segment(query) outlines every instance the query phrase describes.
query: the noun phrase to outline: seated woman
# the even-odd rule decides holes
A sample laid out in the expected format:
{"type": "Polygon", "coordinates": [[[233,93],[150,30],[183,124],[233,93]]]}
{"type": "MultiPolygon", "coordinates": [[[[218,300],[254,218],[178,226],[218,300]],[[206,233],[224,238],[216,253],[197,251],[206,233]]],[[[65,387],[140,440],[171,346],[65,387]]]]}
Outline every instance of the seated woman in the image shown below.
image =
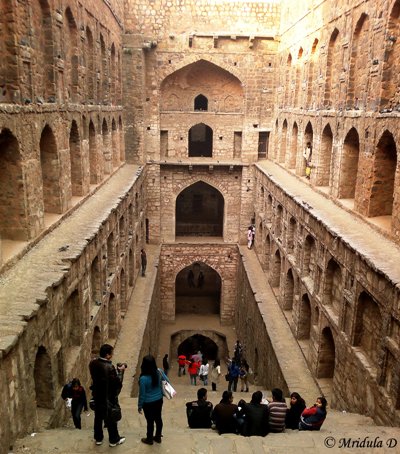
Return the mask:
{"type": "Polygon", "coordinates": [[[326,417],[327,413],[326,408],[327,404],[327,400],[323,397],[318,397],[314,406],[304,410],[301,416],[299,426],[299,430],[320,430],[321,427],[326,417]]]}
{"type": "Polygon", "coordinates": [[[299,427],[300,418],[303,411],[305,410],[306,406],[304,399],[296,392],[292,392],[290,396],[291,400],[290,401],[290,407],[287,412],[286,416],[285,425],[287,429],[297,430],[299,427]]]}

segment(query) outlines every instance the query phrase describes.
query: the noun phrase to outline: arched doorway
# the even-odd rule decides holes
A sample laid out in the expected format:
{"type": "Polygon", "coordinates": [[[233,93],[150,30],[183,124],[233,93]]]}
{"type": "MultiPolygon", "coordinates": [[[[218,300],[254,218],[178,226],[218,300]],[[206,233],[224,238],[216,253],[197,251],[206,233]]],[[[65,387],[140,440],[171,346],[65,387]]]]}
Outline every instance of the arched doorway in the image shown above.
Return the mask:
{"type": "Polygon", "coordinates": [[[95,326],[93,333],[92,342],[91,353],[92,357],[97,357],[99,354],[100,349],[101,345],[101,335],[100,328],[97,326],[95,326]]]}
{"type": "Polygon", "coordinates": [[[52,375],[52,368],[51,359],[45,347],[40,346],[37,352],[34,367],[34,377],[37,407],[48,409],[54,408],[54,391],[52,375]]]}
{"type": "Polygon", "coordinates": [[[202,353],[203,357],[209,360],[213,360],[219,356],[219,350],[218,346],[215,341],[208,337],[201,334],[194,334],[186,339],[181,343],[179,345],[177,351],[178,356],[183,354],[188,358],[193,354],[199,351],[202,353]]]}
{"type": "Polygon", "coordinates": [[[176,200],[176,236],[222,236],[223,232],[224,202],[224,198],[220,192],[208,184],[200,181],[187,188],[179,194],[176,200]]]}
{"type": "Polygon", "coordinates": [[[213,132],[211,128],[203,123],[199,123],[190,128],[189,133],[189,144],[188,142],[189,157],[212,157],[213,141],[213,132]]]}
{"type": "Polygon", "coordinates": [[[220,314],[221,284],[221,277],[214,269],[203,263],[196,262],[180,271],[176,276],[175,285],[175,308],[176,314],[182,313],[199,314],[220,314]]]}

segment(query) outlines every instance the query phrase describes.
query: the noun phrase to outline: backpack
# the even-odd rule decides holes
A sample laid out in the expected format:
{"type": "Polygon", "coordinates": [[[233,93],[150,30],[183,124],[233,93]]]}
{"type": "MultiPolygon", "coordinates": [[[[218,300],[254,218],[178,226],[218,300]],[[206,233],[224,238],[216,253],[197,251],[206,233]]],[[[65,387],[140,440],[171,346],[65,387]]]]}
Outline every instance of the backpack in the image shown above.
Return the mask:
{"type": "Polygon", "coordinates": [[[65,400],[65,399],[73,397],[72,396],[72,381],[70,381],[70,382],[64,385],[61,394],[61,398],[65,400]]]}

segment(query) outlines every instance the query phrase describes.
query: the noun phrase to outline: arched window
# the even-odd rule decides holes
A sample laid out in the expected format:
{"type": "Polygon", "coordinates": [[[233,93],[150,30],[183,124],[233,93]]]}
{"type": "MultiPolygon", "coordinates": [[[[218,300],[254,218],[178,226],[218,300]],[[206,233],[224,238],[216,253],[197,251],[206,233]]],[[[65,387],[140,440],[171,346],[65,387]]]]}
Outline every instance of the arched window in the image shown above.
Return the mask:
{"type": "Polygon", "coordinates": [[[208,98],[201,94],[197,96],[194,101],[194,110],[197,111],[207,111],[208,109],[208,98]]]}
{"type": "Polygon", "coordinates": [[[187,188],[179,194],[176,200],[176,236],[222,236],[223,232],[224,202],[224,198],[220,192],[206,183],[200,181],[187,188]]]}
{"type": "Polygon", "coordinates": [[[189,157],[212,157],[213,147],[213,133],[212,129],[208,126],[202,123],[195,125],[189,130],[189,142],[188,147],[189,153],[189,157]]]}

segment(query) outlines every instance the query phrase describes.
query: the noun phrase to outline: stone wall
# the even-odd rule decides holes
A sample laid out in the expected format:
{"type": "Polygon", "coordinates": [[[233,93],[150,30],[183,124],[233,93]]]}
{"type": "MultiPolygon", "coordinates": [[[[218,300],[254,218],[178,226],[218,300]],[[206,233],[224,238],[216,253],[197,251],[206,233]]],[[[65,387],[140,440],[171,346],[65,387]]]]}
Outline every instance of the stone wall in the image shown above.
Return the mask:
{"type": "Polygon", "coordinates": [[[260,132],[271,132],[275,78],[277,74],[275,57],[279,43],[275,38],[279,8],[277,4],[232,2],[219,4],[208,2],[197,2],[195,7],[188,2],[157,2],[150,5],[132,2],[127,3],[126,17],[127,33],[124,37],[124,86],[128,128],[126,140],[129,145],[128,161],[139,162],[164,159],[170,157],[188,157],[188,130],[197,123],[205,123],[213,129],[213,157],[217,159],[241,159],[245,162],[256,161],[260,132]],[[208,113],[196,111],[194,101],[199,94],[208,98],[208,113]],[[220,27],[218,32],[210,30],[212,24],[220,27]],[[179,24],[184,25],[185,32],[178,32],[179,24]],[[247,20],[260,19],[249,26],[247,20]],[[179,20],[175,21],[174,16],[179,14],[179,20]],[[240,19],[241,14],[246,16],[245,20],[240,19]]]}
{"type": "Polygon", "coordinates": [[[265,324],[264,317],[261,313],[256,299],[254,290],[249,282],[248,271],[242,260],[239,263],[237,277],[237,288],[235,312],[235,325],[237,338],[245,342],[245,357],[247,361],[252,367],[256,384],[270,390],[274,388],[281,388],[285,396],[289,395],[288,386],[275,352],[265,324]]]}
{"type": "Polygon", "coordinates": [[[399,379],[399,362],[395,360],[400,353],[398,310],[399,292],[396,284],[387,272],[376,265],[373,257],[363,255],[329,227],[329,219],[324,220],[311,213],[298,199],[285,190],[285,186],[279,184],[258,168],[256,174],[257,194],[255,208],[257,215],[256,252],[269,277],[269,282],[290,324],[294,336],[299,340],[312,373],[318,378],[333,378],[332,407],[354,411],[371,416],[377,423],[399,425],[398,415],[400,386],[399,379]]]}
{"type": "Polygon", "coordinates": [[[234,320],[236,289],[236,276],[238,264],[238,254],[237,247],[232,244],[214,244],[210,243],[192,244],[186,244],[178,243],[174,244],[162,244],[160,263],[161,289],[161,312],[163,321],[175,321],[175,295],[176,291],[175,284],[177,274],[183,269],[192,265],[195,263],[207,265],[217,272],[221,279],[220,308],[220,320],[222,324],[232,324],[234,320]]]}
{"type": "Polygon", "coordinates": [[[144,173],[136,177],[134,168],[123,168],[114,178],[126,184],[119,193],[113,185],[109,190],[106,185],[99,189],[93,199],[80,207],[76,214],[65,220],[60,229],[65,229],[65,233],[58,239],[58,228],[45,238],[8,273],[3,273],[0,291],[0,302],[3,309],[7,301],[12,301],[7,314],[1,313],[1,356],[0,391],[3,404],[0,410],[0,415],[4,423],[0,428],[0,444],[7,447],[16,436],[46,427],[59,425],[66,415],[60,395],[62,386],[69,380],[78,375],[87,389],[89,385],[88,364],[91,358],[97,355],[101,344],[105,342],[115,343],[139,269],[140,248],[143,247],[144,227],[143,215],[146,204],[141,192],[141,186],[146,177],[144,173]],[[63,246],[51,253],[58,241],[63,246]],[[108,196],[113,203],[106,203],[108,196]]]}
{"type": "Polygon", "coordinates": [[[147,192],[152,201],[152,205],[148,213],[151,235],[151,241],[171,242],[175,240],[176,208],[176,202],[178,195],[186,189],[198,182],[205,182],[221,194],[224,200],[223,231],[222,238],[227,243],[245,241],[246,230],[251,217],[250,207],[247,203],[247,199],[250,198],[252,181],[248,176],[251,172],[248,168],[237,165],[228,166],[219,164],[211,165],[205,165],[198,162],[191,166],[178,163],[159,166],[155,164],[148,166],[152,177],[148,180],[147,192]],[[242,220],[237,214],[242,214],[242,220]]]}
{"type": "Polygon", "coordinates": [[[397,92],[398,78],[395,67],[400,47],[396,35],[400,24],[398,2],[339,2],[327,1],[311,6],[283,29],[281,45],[279,52],[280,80],[276,93],[275,127],[273,134],[273,148],[270,157],[299,175],[305,175],[305,160],[302,155],[307,143],[311,143],[312,155],[310,160],[311,174],[311,183],[329,193],[333,199],[367,218],[398,243],[399,239],[399,208],[398,153],[399,142],[398,127],[400,105],[397,92]]]}

